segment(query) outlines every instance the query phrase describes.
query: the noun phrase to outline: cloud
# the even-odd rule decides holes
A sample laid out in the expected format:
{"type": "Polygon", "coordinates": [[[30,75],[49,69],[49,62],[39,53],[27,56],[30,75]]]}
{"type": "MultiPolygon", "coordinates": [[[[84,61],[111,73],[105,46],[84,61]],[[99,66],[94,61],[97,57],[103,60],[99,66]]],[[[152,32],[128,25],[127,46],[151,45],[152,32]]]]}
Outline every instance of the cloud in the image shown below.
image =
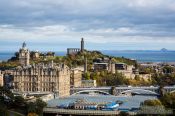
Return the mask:
{"type": "MultiPolygon", "coordinates": [[[[54,44],[57,42],[62,48],[66,48],[66,44],[74,47],[81,37],[85,37],[86,41],[92,44],[111,45],[114,43],[120,43],[126,45],[129,43],[133,45],[139,46],[140,43],[144,43],[152,45],[150,48],[157,44],[168,46],[175,41],[175,22],[174,24],[175,16],[175,0],[109,0],[111,1],[103,0],[39,0],[5,0],[0,2],[0,42],[4,44],[10,41],[13,42],[18,42],[27,41],[33,43],[47,43],[54,44]]],[[[109,49],[117,49],[116,45],[109,49]]],[[[122,49],[131,48],[128,46],[126,46],[122,49]]],[[[104,47],[97,47],[98,49],[102,49],[104,47]]]]}

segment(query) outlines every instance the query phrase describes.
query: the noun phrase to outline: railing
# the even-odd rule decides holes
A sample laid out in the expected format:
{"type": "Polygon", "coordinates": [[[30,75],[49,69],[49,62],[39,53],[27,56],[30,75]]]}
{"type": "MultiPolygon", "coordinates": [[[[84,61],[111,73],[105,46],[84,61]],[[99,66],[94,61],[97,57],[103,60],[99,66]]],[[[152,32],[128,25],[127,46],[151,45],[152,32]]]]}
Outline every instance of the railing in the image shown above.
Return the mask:
{"type": "MultiPolygon", "coordinates": [[[[144,86],[142,87],[115,87],[115,90],[118,91],[130,90],[139,89],[147,90],[154,91],[154,92],[158,90],[159,88],[160,87],[150,86],[144,86]]],[[[94,87],[90,88],[71,88],[71,93],[74,93],[85,90],[95,90],[104,91],[108,91],[112,88],[110,87],[94,87]]],[[[166,92],[168,92],[175,91],[175,86],[165,86],[164,88],[166,92]]]]}
{"type": "Polygon", "coordinates": [[[65,114],[80,115],[115,115],[119,114],[119,111],[109,111],[95,110],[80,110],[68,109],[64,109],[50,108],[44,108],[43,111],[45,113],[50,113],[65,114]]]}

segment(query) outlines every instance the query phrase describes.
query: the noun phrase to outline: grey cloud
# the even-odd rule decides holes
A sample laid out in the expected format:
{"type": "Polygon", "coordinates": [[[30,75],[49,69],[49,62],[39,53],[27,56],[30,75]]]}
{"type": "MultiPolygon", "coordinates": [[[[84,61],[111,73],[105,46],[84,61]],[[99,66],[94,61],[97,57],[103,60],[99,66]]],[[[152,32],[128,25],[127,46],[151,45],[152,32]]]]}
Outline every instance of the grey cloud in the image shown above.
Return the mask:
{"type": "MultiPolygon", "coordinates": [[[[33,38],[37,38],[38,36],[34,37],[35,32],[41,35],[52,34],[49,36],[54,38],[60,34],[60,31],[64,31],[61,33],[61,37],[68,38],[72,37],[73,38],[79,37],[84,35],[90,37],[104,37],[103,40],[107,42],[107,39],[114,39],[119,36],[122,37],[135,37],[139,40],[138,35],[141,38],[147,37],[156,39],[160,39],[168,37],[174,39],[175,35],[174,33],[175,29],[175,7],[175,0],[111,0],[0,0],[0,25],[12,25],[12,27],[5,27],[9,29],[13,36],[14,35],[11,31],[15,31],[19,30],[27,34],[31,34],[33,38]],[[35,30],[37,29],[49,26],[53,26],[55,25],[60,25],[65,26],[68,31],[60,30],[63,27],[53,28],[53,33],[44,33],[43,30],[35,30]],[[118,30],[122,28],[128,28],[131,30],[125,33],[118,30]],[[113,31],[107,33],[103,31],[110,29],[113,31]],[[70,37],[64,37],[68,35],[70,37]],[[40,33],[37,31],[41,31],[40,33]],[[101,32],[98,31],[101,30],[101,32]]],[[[18,34],[17,37],[21,37],[18,34]]],[[[23,35],[22,37],[27,37],[23,35]]]]}

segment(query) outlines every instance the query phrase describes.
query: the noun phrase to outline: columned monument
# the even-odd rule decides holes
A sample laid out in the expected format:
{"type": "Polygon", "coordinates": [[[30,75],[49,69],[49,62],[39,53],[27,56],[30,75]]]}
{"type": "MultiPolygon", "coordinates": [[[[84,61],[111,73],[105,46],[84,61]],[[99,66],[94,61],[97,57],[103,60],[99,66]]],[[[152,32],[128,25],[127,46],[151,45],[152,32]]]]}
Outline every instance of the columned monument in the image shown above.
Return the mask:
{"type": "Polygon", "coordinates": [[[77,54],[79,52],[84,52],[84,39],[82,37],[81,42],[81,48],[67,48],[67,55],[73,54],[77,54]]]}

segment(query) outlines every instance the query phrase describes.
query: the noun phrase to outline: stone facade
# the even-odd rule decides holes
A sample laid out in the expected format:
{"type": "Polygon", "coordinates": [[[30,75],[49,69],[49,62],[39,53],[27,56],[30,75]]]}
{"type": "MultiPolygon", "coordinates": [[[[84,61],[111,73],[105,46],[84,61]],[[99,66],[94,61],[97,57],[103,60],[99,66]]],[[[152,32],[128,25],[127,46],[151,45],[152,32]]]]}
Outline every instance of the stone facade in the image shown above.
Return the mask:
{"type": "Polygon", "coordinates": [[[3,86],[4,86],[4,81],[2,72],[0,70],[0,87],[3,86]]]}
{"type": "Polygon", "coordinates": [[[79,48],[67,48],[67,55],[74,54],[76,54],[81,51],[79,48]]]}
{"type": "Polygon", "coordinates": [[[100,71],[105,70],[109,72],[114,74],[116,70],[115,63],[116,62],[112,62],[114,61],[110,58],[98,58],[92,61],[94,62],[93,65],[93,69],[96,71],[100,71]]]}
{"type": "Polygon", "coordinates": [[[37,51],[32,51],[31,53],[30,51],[30,56],[32,60],[35,60],[40,58],[40,55],[41,53],[37,51]]]}
{"type": "Polygon", "coordinates": [[[127,64],[123,63],[115,63],[115,69],[118,70],[127,70],[127,64]]]}
{"type": "Polygon", "coordinates": [[[61,97],[68,96],[70,95],[70,71],[69,69],[66,65],[62,64],[54,64],[53,62],[49,64],[45,64],[41,63],[42,64],[24,66],[22,67],[20,66],[14,69],[14,74],[13,72],[14,80],[14,91],[19,92],[53,92],[56,94],[61,97]]]}
{"type": "Polygon", "coordinates": [[[96,87],[97,86],[96,81],[97,80],[82,80],[82,84],[81,87],[96,87]]]}
{"type": "Polygon", "coordinates": [[[116,69],[115,68],[115,63],[113,63],[110,59],[109,61],[108,68],[108,72],[110,72],[114,74],[116,69]]]}
{"type": "Polygon", "coordinates": [[[71,82],[70,80],[71,84],[71,87],[81,87],[82,73],[82,71],[77,69],[72,69],[71,72],[71,82]]]}
{"type": "Polygon", "coordinates": [[[29,51],[26,47],[26,43],[24,42],[21,49],[19,51],[19,61],[21,65],[21,66],[25,66],[29,65],[30,56],[30,52],[29,51]]]}
{"type": "Polygon", "coordinates": [[[133,70],[135,67],[132,65],[128,65],[124,63],[116,63],[116,65],[115,66],[118,73],[122,73],[126,78],[131,79],[135,79],[136,74],[135,74],[133,70]]]}
{"type": "Polygon", "coordinates": [[[94,70],[99,71],[104,70],[108,70],[109,66],[108,68],[108,63],[94,63],[94,70]]]}

